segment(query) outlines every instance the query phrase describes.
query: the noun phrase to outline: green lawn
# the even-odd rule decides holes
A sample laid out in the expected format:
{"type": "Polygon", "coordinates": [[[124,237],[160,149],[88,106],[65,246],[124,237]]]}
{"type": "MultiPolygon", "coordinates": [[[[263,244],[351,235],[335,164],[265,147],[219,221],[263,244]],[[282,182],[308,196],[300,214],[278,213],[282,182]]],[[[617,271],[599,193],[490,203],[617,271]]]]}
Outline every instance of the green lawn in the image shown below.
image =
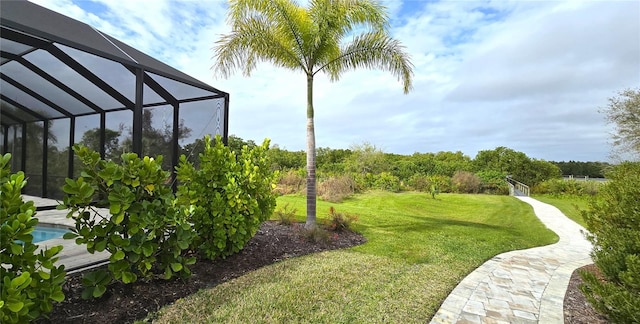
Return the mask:
{"type": "MultiPolygon", "coordinates": [[[[501,252],[554,243],[558,238],[537,220],[530,206],[512,197],[500,196],[440,194],[435,201],[428,194],[372,192],[352,198],[338,204],[318,201],[318,217],[324,217],[331,205],[338,211],[356,214],[360,217],[355,228],[369,240],[366,244],[346,250],[332,251],[286,260],[263,268],[208,290],[204,290],[162,309],[155,322],[220,322],[231,323],[264,322],[311,322],[315,323],[358,322],[423,323],[433,316],[441,303],[460,280],[483,262],[501,252]]],[[[305,198],[300,196],[285,196],[278,199],[278,206],[288,203],[298,209],[299,220],[304,220],[305,198]]]]}
{"type": "Polygon", "coordinates": [[[540,195],[536,195],[532,197],[540,201],[554,206],[560,210],[568,217],[584,227],[586,227],[586,224],[581,214],[581,210],[587,210],[589,205],[590,196],[580,196],[568,195],[558,196],[540,195]]]}

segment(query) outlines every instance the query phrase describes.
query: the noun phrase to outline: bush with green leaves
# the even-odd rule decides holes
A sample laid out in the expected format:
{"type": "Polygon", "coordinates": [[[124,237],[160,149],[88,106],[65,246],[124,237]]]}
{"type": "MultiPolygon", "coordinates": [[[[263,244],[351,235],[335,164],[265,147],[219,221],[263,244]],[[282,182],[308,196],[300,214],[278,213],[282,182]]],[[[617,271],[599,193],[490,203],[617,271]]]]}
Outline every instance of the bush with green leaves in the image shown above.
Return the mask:
{"type": "Polygon", "coordinates": [[[373,188],[387,191],[392,192],[401,192],[401,182],[399,178],[395,176],[388,172],[381,172],[383,173],[375,174],[374,179],[373,188]]]}
{"type": "Polygon", "coordinates": [[[25,176],[22,171],[11,175],[9,162],[12,155],[8,153],[0,157],[0,226],[0,293],[0,323],[25,323],[46,315],[52,310],[54,302],[62,302],[65,297],[62,290],[65,273],[63,265],[56,266],[57,256],[63,246],[56,246],[39,249],[38,245],[34,244],[32,233],[39,221],[35,218],[36,208],[33,201],[24,202],[21,195],[23,189],[26,184],[25,176]]]}
{"type": "Polygon", "coordinates": [[[583,213],[589,232],[588,238],[593,244],[594,248],[591,255],[596,265],[602,273],[605,280],[601,281],[594,274],[584,271],[580,273],[585,281],[581,289],[591,304],[599,311],[605,314],[615,323],[640,323],[640,162],[633,163],[627,162],[615,167],[608,177],[610,181],[602,187],[595,200],[590,203],[590,208],[583,213]]]}
{"type": "Polygon", "coordinates": [[[532,188],[532,192],[536,194],[546,194],[554,196],[571,195],[579,196],[586,195],[593,196],[597,194],[603,182],[591,181],[580,181],[573,179],[568,180],[562,179],[552,179],[541,182],[532,188]]]}
{"type": "Polygon", "coordinates": [[[438,192],[441,193],[449,193],[453,192],[453,187],[451,177],[443,175],[430,175],[432,176],[428,176],[429,186],[429,191],[432,192],[434,187],[437,188],[438,192]]]}
{"type": "Polygon", "coordinates": [[[271,171],[268,157],[269,141],[265,140],[262,145],[251,148],[244,146],[238,156],[224,145],[219,135],[212,141],[208,135],[204,140],[204,151],[200,155],[200,170],[196,168],[181,155],[179,166],[176,169],[180,184],[178,188],[178,198],[182,204],[191,206],[193,213],[191,219],[197,234],[192,246],[209,259],[228,256],[241,250],[250,238],[254,236],[261,223],[270,218],[276,206],[276,197],[273,191],[278,173],[271,171]]]}
{"type": "Polygon", "coordinates": [[[86,287],[82,298],[98,297],[105,293],[108,284],[115,280],[126,284],[135,282],[140,278],[149,279],[155,277],[169,279],[176,276],[185,277],[190,275],[189,265],[195,263],[195,257],[185,255],[195,235],[189,220],[190,210],[176,204],[176,200],[171,188],[167,183],[170,178],[170,173],[162,169],[162,156],[140,158],[134,153],[122,153],[120,163],[102,160],[97,152],[83,146],[75,145],[73,148],[84,167],[78,179],[67,179],[63,189],[66,195],[59,209],[70,209],[67,216],[75,221],[75,228],[63,237],[75,240],[77,244],[85,244],[89,253],[106,251],[110,253],[108,271],[100,270],[88,274],[82,279],[86,287]],[[97,206],[106,206],[109,210],[99,209],[93,205],[97,201],[97,206]]]}
{"type": "Polygon", "coordinates": [[[480,178],[481,182],[481,192],[485,194],[505,195],[509,195],[509,186],[506,180],[506,172],[497,171],[493,170],[484,170],[476,173],[476,175],[480,178]]]}

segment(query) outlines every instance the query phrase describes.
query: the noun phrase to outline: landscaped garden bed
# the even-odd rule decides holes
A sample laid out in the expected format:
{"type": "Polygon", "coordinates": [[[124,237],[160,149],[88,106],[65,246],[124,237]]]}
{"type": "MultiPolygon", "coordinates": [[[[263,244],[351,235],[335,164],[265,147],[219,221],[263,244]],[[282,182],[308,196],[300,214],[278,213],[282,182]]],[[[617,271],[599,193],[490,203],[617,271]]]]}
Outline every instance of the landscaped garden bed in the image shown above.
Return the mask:
{"type": "Polygon", "coordinates": [[[347,231],[333,232],[327,242],[310,242],[301,235],[301,225],[295,224],[290,226],[280,225],[272,220],[262,223],[260,229],[241,252],[226,258],[213,261],[200,260],[190,267],[193,275],[186,279],[141,281],[126,285],[118,283],[110,287],[105,295],[98,299],[83,300],[81,296],[83,289],[80,275],[69,276],[63,288],[66,298],[62,303],[56,304],[48,320],[40,321],[44,323],[126,323],[143,319],[163,306],[194,293],[201,289],[209,288],[242,275],[248,272],[285,259],[322,251],[344,248],[364,243],[365,239],[359,234],[347,231]]]}

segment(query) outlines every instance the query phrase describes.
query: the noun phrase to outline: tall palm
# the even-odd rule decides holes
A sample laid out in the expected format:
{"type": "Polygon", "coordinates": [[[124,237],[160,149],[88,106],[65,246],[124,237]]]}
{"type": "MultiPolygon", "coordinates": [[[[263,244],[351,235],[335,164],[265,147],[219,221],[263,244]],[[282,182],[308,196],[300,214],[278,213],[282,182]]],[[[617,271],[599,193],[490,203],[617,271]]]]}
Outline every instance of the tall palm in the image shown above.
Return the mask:
{"type": "Polygon", "coordinates": [[[307,83],[307,209],[306,228],[314,227],[316,223],[316,160],[314,122],[313,89],[314,76],[321,71],[327,73],[331,81],[336,81],[346,71],[358,68],[376,68],[389,71],[401,82],[406,94],[412,88],[411,79],[413,74],[411,62],[400,42],[390,37],[388,30],[389,24],[387,15],[383,6],[373,0],[311,0],[307,7],[300,6],[292,0],[230,0],[230,6],[227,18],[232,28],[231,33],[222,36],[214,48],[216,61],[214,71],[226,78],[237,69],[241,69],[246,76],[250,75],[259,61],[270,62],[276,66],[304,72],[307,83]],[[342,42],[347,37],[353,37],[349,42],[342,42]]]}

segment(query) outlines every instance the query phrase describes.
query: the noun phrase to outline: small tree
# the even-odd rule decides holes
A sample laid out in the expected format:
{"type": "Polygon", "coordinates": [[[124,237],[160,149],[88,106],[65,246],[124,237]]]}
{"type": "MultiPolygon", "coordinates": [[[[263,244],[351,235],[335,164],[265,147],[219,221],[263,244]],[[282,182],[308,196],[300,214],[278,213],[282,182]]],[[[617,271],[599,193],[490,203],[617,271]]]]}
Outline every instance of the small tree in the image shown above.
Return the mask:
{"type": "Polygon", "coordinates": [[[592,202],[589,210],[583,212],[589,232],[588,239],[595,245],[592,254],[593,260],[604,276],[605,281],[601,281],[592,274],[588,272],[581,273],[585,283],[581,288],[589,301],[597,310],[608,315],[613,322],[626,323],[640,323],[640,163],[632,163],[628,162],[616,167],[608,176],[610,180],[599,192],[596,200],[592,202]]]}
{"type": "Polygon", "coordinates": [[[617,97],[613,97],[609,99],[609,104],[606,108],[602,108],[600,111],[606,114],[607,121],[611,124],[614,124],[615,128],[613,135],[613,144],[621,150],[630,151],[636,154],[640,155],[640,88],[635,90],[631,89],[627,89],[620,92],[617,97]]]}
{"type": "Polygon", "coordinates": [[[260,61],[269,62],[277,66],[304,73],[306,77],[307,91],[307,128],[307,216],[306,227],[311,228],[316,226],[316,150],[313,93],[314,78],[318,73],[325,72],[331,81],[337,81],[344,72],[362,68],[381,69],[390,72],[401,81],[405,94],[412,88],[413,65],[400,42],[392,38],[388,29],[389,23],[385,8],[374,0],[325,0],[311,1],[307,8],[291,0],[232,0],[229,7],[228,20],[233,30],[219,40],[215,48],[215,71],[226,78],[236,70],[242,70],[248,77],[260,61]],[[351,41],[347,41],[347,37],[352,37],[351,41]]]}

